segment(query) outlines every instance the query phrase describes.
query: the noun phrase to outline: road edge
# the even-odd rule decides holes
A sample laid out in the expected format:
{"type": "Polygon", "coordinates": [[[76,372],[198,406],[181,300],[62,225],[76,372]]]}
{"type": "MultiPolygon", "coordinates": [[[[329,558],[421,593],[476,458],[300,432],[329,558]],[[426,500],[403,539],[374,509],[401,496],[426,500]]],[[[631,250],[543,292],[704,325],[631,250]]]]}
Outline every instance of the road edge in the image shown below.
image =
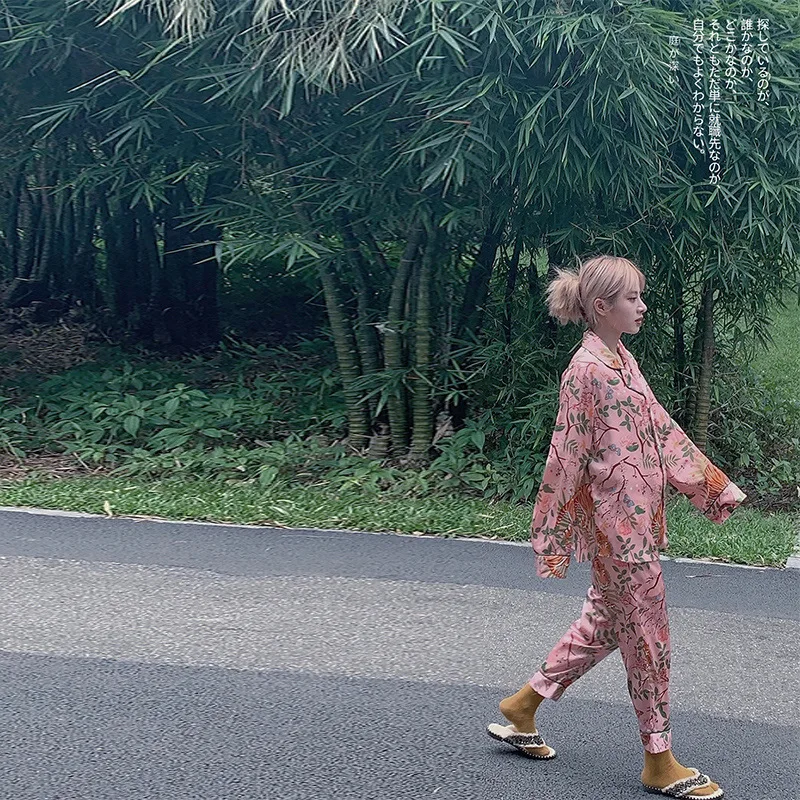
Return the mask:
{"type": "MultiPolygon", "coordinates": [[[[283,529],[298,531],[398,536],[417,539],[426,539],[474,542],[526,547],[531,546],[527,541],[519,542],[487,537],[445,537],[434,534],[411,534],[386,531],[365,531],[346,529],[293,527],[276,525],[270,526],[240,523],[213,522],[198,520],[178,520],[142,515],[97,514],[64,510],[21,506],[0,506],[0,512],[10,512],[49,516],[60,516],[73,518],[120,519],[176,524],[212,526],[234,528],[277,530],[283,529]]],[[[800,569],[800,534],[799,532],[795,554],[789,557],[784,567],[761,566],[740,564],[712,559],[699,559],[661,555],[660,560],[681,563],[694,563],[754,570],[771,570],[800,569]]]]}
{"type": "Polygon", "coordinates": [[[791,569],[800,569],[800,529],[798,532],[795,547],[795,551],[787,560],[786,568],[791,569]]]}

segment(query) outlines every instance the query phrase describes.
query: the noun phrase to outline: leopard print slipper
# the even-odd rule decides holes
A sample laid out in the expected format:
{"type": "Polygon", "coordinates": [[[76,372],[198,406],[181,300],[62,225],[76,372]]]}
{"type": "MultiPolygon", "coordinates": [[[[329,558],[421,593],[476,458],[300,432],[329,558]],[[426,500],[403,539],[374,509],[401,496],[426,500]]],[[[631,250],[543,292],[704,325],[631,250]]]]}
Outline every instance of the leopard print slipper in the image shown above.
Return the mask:
{"type": "Polygon", "coordinates": [[[487,726],[487,732],[492,738],[510,745],[518,750],[528,757],[541,760],[548,760],[555,757],[556,751],[545,743],[542,737],[538,732],[530,733],[518,732],[514,725],[501,725],[493,722],[487,726]],[[547,754],[542,755],[532,752],[528,748],[547,748],[547,754]]]}
{"type": "Polygon", "coordinates": [[[693,795],[690,793],[697,789],[709,786],[711,783],[709,776],[702,774],[696,769],[692,769],[693,775],[679,780],[662,788],[650,786],[646,784],[643,784],[646,791],[653,794],[660,794],[665,796],[678,798],[695,797],[701,800],[717,800],[725,795],[723,791],[720,787],[714,793],[703,795],[693,795]]]}

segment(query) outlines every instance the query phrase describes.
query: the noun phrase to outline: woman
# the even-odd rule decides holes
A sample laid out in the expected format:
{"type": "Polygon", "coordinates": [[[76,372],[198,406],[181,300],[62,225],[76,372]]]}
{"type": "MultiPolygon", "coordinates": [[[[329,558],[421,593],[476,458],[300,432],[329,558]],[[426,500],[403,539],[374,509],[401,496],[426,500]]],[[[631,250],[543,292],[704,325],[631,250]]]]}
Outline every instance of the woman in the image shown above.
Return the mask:
{"type": "Polygon", "coordinates": [[[563,324],[582,321],[589,326],[561,381],[558,415],[531,523],[531,538],[540,577],[564,578],[572,554],[580,561],[592,561],[592,582],[580,615],[527,684],[499,704],[508,725],[490,724],[487,733],[534,758],[547,759],[556,755],[537,732],[534,715],[544,698],[558,700],[568,686],[615,649],[620,649],[644,748],[643,786],[651,792],[678,797],[721,798],[724,791],[705,775],[683,766],[673,756],[669,704],[670,639],[659,553],[666,546],[665,493],[667,480],[711,520],[721,524],[746,495],[706,458],[656,400],[636,361],[620,341],[621,333],[636,334],[640,330],[647,307],[642,299],[644,276],[629,259],[601,255],[584,262],[578,274],[562,270],[548,288],[549,312],[563,324]]]}

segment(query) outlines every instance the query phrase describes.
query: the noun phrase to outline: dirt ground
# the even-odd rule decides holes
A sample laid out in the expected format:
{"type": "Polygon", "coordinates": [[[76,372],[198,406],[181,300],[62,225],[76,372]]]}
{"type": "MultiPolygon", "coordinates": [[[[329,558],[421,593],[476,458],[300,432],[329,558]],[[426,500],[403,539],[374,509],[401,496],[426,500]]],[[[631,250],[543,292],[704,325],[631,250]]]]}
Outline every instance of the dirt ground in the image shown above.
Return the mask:
{"type": "MultiPolygon", "coordinates": [[[[77,365],[94,359],[96,342],[106,340],[94,325],[82,319],[81,309],[63,309],[57,304],[35,303],[28,307],[19,309],[5,309],[2,304],[6,286],[0,289],[0,378],[2,382],[0,397],[14,396],[15,380],[25,375],[26,379],[55,375],[77,365]]],[[[60,454],[30,454],[21,465],[12,455],[0,452],[0,479],[19,480],[31,474],[48,475],[56,477],[93,473],[71,456],[60,454]]]]}
{"type": "Polygon", "coordinates": [[[44,376],[60,373],[78,364],[93,360],[94,352],[93,343],[105,339],[94,325],[82,319],[81,309],[62,310],[34,302],[30,307],[19,309],[7,309],[0,307],[0,370],[4,386],[13,386],[13,382],[19,375],[35,373],[44,376]]]}

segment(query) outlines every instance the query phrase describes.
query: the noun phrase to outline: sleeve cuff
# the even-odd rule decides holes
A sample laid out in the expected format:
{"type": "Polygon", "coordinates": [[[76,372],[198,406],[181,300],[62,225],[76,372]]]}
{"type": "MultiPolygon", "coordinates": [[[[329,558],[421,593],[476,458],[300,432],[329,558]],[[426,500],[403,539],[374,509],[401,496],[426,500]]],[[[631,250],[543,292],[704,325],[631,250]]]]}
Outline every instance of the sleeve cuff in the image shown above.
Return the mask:
{"type": "Polygon", "coordinates": [[[570,559],[570,555],[540,555],[536,554],[536,566],[537,576],[543,578],[553,577],[565,579],[570,559]]]}
{"type": "Polygon", "coordinates": [[[705,516],[712,522],[719,524],[725,522],[738,505],[746,499],[747,495],[737,486],[733,482],[729,482],[723,491],[710,505],[705,512],[705,516]]]}

